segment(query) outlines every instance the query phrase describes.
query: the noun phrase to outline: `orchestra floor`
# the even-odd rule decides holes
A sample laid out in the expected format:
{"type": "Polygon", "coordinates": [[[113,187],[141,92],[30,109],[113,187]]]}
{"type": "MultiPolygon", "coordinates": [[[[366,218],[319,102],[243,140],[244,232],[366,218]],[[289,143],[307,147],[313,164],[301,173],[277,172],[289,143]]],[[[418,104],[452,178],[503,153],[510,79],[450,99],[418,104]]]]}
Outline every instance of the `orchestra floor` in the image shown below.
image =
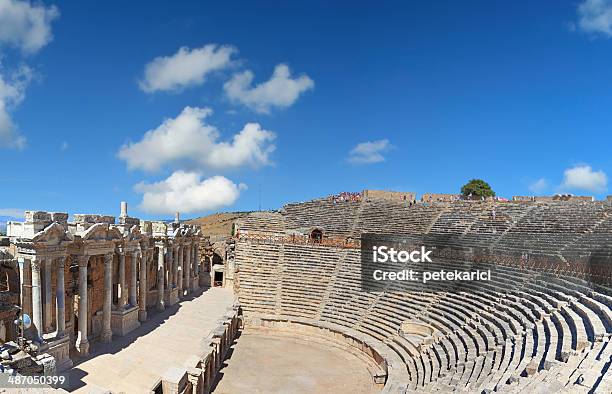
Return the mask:
{"type": "Polygon", "coordinates": [[[262,393],[302,393],[367,394],[381,392],[373,383],[372,378],[363,361],[345,351],[318,343],[291,337],[271,336],[261,333],[251,332],[246,328],[237,339],[218,376],[218,381],[212,392],[216,394],[262,393]]]}

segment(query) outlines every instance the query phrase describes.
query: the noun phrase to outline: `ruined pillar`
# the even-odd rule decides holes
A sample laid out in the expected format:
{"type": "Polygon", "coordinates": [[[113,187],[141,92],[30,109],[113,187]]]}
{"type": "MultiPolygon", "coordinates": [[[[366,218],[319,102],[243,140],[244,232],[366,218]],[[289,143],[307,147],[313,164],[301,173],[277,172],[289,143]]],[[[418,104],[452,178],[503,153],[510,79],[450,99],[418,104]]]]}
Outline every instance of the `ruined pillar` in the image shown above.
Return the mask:
{"type": "Polygon", "coordinates": [[[111,321],[112,295],[112,273],[113,253],[108,253],[104,255],[104,293],[102,323],[101,341],[105,343],[110,342],[112,338],[111,321]]]}
{"type": "Polygon", "coordinates": [[[186,246],[186,251],[185,272],[185,280],[186,284],[184,285],[185,293],[189,294],[191,291],[191,245],[186,246]]]}
{"type": "Polygon", "coordinates": [[[44,331],[40,331],[42,336],[43,332],[47,333],[51,331],[52,323],[52,291],[51,282],[53,259],[48,259],[44,260],[44,268],[45,272],[43,280],[44,280],[44,315],[43,313],[44,321],[44,331]]]}
{"type": "Polygon", "coordinates": [[[196,244],[194,243],[190,249],[191,249],[192,255],[193,278],[191,282],[191,287],[193,292],[197,291],[198,287],[198,283],[197,276],[199,271],[199,267],[198,266],[199,262],[196,259],[196,244]]]}
{"type": "Polygon", "coordinates": [[[158,248],[157,276],[157,290],[158,294],[157,305],[157,311],[165,311],[164,300],[164,278],[165,274],[164,269],[164,245],[159,243],[158,248]]]}
{"type": "Polygon", "coordinates": [[[173,268],[174,287],[178,286],[179,277],[178,262],[178,247],[174,246],[173,249],[172,270],[173,268]]]}
{"type": "Polygon", "coordinates": [[[127,211],[127,202],[123,201],[120,204],[120,217],[126,217],[128,216],[127,211]]]}
{"type": "Polygon", "coordinates": [[[172,290],[172,286],[174,283],[174,271],[172,268],[172,246],[168,242],[168,246],[166,249],[166,269],[168,273],[166,284],[166,289],[170,290],[171,288],[172,290]]]}
{"type": "Polygon", "coordinates": [[[192,266],[192,276],[195,277],[197,273],[197,262],[195,258],[195,244],[192,244],[191,249],[192,258],[191,256],[192,266]]]}
{"type": "Polygon", "coordinates": [[[183,259],[183,246],[179,245],[178,248],[178,279],[177,279],[179,291],[179,297],[183,298],[183,278],[184,274],[183,259]]]}
{"type": "Polygon", "coordinates": [[[130,270],[131,276],[130,284],[129,299],[129,303],[132,307],[137,305],[137,265],[139,254],[138,250],[132,253],[131,264],[131,272],[130,270]]]}
{"type": "Polygon", "coordinates": [[[147,268],[149,256],[148,255],[149,252],[145,249],[143,249],[140,264],[140,279],[139,277],[140,285],[140,295],[138,317],[139,321],[143,322],[147,320],[147,313],[146,309],[147,299],[147,292],[148,288],[147,283],[147,268]]]}
{"type": "Polygon", "coordinates": [[[120,249],[119,256],[119,286],[121,289],[121,297],[118,297],[117,300],[120,311],[121,310],[125,309],[125,304],[127,304],[127,282],[125,278],[125,251],[120,249]]]}
{"type": "MultiPolygon", "coordinates": [[[[118,306],[119,310],[124,310],[126,305],[127,299],[127,288],[125,270],[125,251],[120,249],[119,254],[119,275],[120,295],[118,298],[118,306]]],[[[112,289],[112,282],[111,287],[112,289]]],[[[112,275],[112,270],[111,273],[112,275]]]]}
{"type": "Polygon", "coordinates": [[[198,240],[196,245],[195,246],[195,258],[197,265],[197,274],[199,275],[202,270],[201,263],[202,265],[201,259],[199,247],[199,240],[198,240]]]}
{"type": "Polygon", "coordinates": [[[30,283],[26,281],[26,275],[25,273],[31,270],[30,260],[28,259],[18,258],[19,265],[20,283],[20,303],[22,310],[22,314],[26,313],[31,315],[30,304],[31,294],[31,290],[30,283]]]}
{"type": "Polygon", "coordinates": [[[170,246],[169,246],[165,248],[165,265],[164,270],[165,276],[164,274],[165,282],[165,289],[170,291],[173,278],[172,280],[172,272],[171,268],[172,258],[172,250],[170,246]]]}
{"type": "Polygon", "coordinates": [[[64,279],[65,265],[65,258],[61,257],[63,258],[58,259],[57,269],[56,284],[56,324],[57,332],[56,337],[59,338],[63,337],[65,334],[65,283],[64,279]]]}
{"type": "Polygon", "coordinates": [[[43,325],[43,315],[41,295],[41,264],[44,264],[44,261],[33,258],[31,262],[32,286],[32,318],[36,340],[42,343],[43,325]]]}
{"type": "Polygon", "coordinates": [[[79,256],[78,266],[79,264],[79,300],[78,333],[78,339],[77,337],[79,353],[83,356],[89,354],[88,327],[88,295],[87,272],[89,256],[79,256]]]}

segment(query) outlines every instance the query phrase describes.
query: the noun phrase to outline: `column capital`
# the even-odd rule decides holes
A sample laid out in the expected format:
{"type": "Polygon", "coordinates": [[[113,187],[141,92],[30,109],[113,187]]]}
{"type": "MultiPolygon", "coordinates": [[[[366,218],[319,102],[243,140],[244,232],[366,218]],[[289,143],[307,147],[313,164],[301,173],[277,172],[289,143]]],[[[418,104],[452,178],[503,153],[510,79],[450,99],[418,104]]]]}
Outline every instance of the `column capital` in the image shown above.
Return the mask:
{"type": "Polygon", "coordinates": [[[104,261],[105,265],[108,264],[112,264],[114,256],[114,253],[108,253],[104,254],[104,261]]]}
{"type": "Polygon", "coordinates": [[[34,258],[30,259],[31,265],[31,269],[34,270],[40,271],[41,266],[43,265],[45,260],[40,258],[41,257],[32,257],[34,258]]]}
{"type": "Polygon", "coordinates": [[[79,267],[87,267],[87,265],[89,261],[90,256],[88,255],[79,255],[78,258],[78,263],[79,267]]]}

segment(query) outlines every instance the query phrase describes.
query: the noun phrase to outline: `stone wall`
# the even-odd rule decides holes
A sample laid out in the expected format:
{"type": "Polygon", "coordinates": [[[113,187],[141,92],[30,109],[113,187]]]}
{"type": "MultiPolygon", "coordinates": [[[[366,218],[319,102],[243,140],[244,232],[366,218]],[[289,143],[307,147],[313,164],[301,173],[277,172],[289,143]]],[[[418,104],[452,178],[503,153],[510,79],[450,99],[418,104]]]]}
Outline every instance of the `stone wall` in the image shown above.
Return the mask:
{"type": "Polygon", "coordinates": [[[374,199],[394,201],[412,201],[416,199],[416,193],[412,192],[385,191],[383,190],[373,190],[365,189],[363,192],[363,197],[366,199],[374,199]]]}
{"type": "Polygon", "coordinates": [[[521,202],[533,202],[534,200],[534,196],[513,196],[512,199],[512,201],[521,202]]]}
{"type": "Polygon", "coordinates": [[[460,194],[445,194],[429,193],[425,193],[421,198],[422,203],[423,202],[453,202],[458,200],[462,197],[461,196],[460,194]]]}
{"type": "MultiPolygon", "coordinates": [[[[90,321],[94,321],[94,317],[97,312],[102,312],[104,301],[104,256],[94,256],[90,258],[88,271],[88,275],[92,284],[88,294],[88,304],[89,302],[88,312],[90,321]]],[[[91,335],[95,337],[101,333],[93,331],[94,324],[92,325],[92,330],[91,335]]]]}

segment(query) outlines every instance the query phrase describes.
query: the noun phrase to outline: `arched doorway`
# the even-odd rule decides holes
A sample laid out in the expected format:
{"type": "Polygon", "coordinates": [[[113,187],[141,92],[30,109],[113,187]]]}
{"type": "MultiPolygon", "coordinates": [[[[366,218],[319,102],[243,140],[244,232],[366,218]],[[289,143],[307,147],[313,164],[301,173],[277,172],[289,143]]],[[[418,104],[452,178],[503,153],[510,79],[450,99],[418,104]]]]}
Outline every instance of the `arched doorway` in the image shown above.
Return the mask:
{"type": "Polygon", "coordinates": [[[217,253],[213,251],[211,273],[212,277],[212,283],[213,287],[223,287],[224,281],[224,262],[222,257],[217,253]]]}
{"type": "Polygon", "coordinates": [[[321,243],[323,238],[323,234],[322,230],[319,229],[315,229],[311,231],[310,236],[310,241],[313,243],[321,243]]]}

